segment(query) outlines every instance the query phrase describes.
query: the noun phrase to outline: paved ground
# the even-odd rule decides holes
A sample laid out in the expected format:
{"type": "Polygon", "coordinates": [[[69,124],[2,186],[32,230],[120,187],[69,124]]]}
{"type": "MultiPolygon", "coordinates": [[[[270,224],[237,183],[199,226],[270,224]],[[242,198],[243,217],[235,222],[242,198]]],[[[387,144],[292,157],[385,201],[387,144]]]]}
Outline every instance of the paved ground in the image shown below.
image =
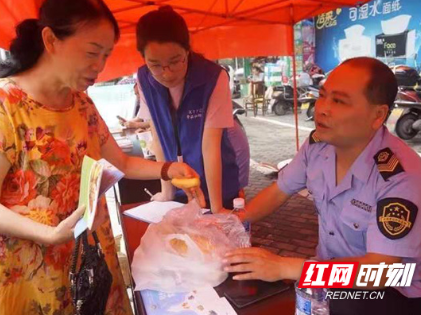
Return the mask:
{"type": "MultiPolygon", "coordinates": [[[[317,221],[312,202],[296,194],[286,204],[270,216],[252,226],[252,242],[254,246],[259,246],[281,255],[307,257],[314,255],[314,250],[317,243],[317,221]]],[[[292,158],[296,152],[295,131],[292,127],[293,123],[292,114],[282,117],[268,116],[263,118],[259,116],[255,118],[250,117],[241,117],[249,139],[252,160],[249,186],[246,191],[247,199],[252,198],[258,192],[272,183],[276,177],[259,164],[266,163],[274,165],[283,160],[292,158]],[[270,120],[291,125],[291,127],[271,123],[270,120]]],[[[312,122],[300,124],[309,130],[299,130],[300,144],[305,140],[312,128],[312,122]]]]}
{"type": "MultiPolygon", "coordinates": [[[[252,226],[252,243],[256,246],[260,246],[280,255],[291,256],[310,257],[314,255],[318,237],[318,224],[312,202],[301,196],[295,195],[283,206],[270,216],[252,226]]],[[[255,119],[250,112],[248,117],[240,116],[245,127],[249,140],[252,158],[249,187],[246,189],[247,199],[252,198],[258,192],[269,185],[275,180],[273,175],[268,174],[267,168],[263,167],[261,163],[267,163],[275,165],[279,162],[293,157],[296,151],[294,121],[292,114],[281,116],[268,115],[263,118],[260,113],[255,119]]],[[[301,145],[314,127],[314,123],[305,121],[304,109],[299,118],[299,135],[301,145]]],[[[418,137],[407,143],[421,154],[421,138],[418,137]]],[[[390,130],[394,130],[394,123],[398,117],[397,112],[391,116],[388,126],[390,130]]]]}

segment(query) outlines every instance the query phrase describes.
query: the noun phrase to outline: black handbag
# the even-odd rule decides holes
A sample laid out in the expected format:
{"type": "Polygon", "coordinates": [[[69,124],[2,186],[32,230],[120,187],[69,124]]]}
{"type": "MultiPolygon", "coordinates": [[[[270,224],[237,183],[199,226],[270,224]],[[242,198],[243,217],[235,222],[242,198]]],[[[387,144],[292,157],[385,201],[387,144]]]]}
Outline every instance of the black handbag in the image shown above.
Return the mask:
{"type": "Polygon", "coordinates": [[[94,245],[89,244],[88,239],[87,230],[77,238],[75,248],[72,257],[70,273],[71,293],[73,303],[76,315],[103,315],[105,311],[106,305],[110,291],[113,278],[109,270],[96,233],[92,233],[95,243],[94,245]],[[79,247],[81,247],[81,262],[78,272],[76,270],[79,254],[79,247]],[[79,245],[82,240],[82,246],[79,245]]]}

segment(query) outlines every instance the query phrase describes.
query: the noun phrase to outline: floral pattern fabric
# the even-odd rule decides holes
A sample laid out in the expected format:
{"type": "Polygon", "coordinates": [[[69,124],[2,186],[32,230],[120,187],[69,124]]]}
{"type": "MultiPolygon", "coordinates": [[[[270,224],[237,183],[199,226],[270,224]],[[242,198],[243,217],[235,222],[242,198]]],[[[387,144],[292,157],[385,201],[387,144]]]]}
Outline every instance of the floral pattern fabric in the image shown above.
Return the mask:
{"type": "MultiPolygon", "coordinates": [[[[0,151],[12,165],[2,183],[0,203],[12,211],[38,222],[52,226],[56,226],[76,209],[78,204],[81,166],[83,158],[86,154],[95,159],[101,159],[100,149],[110,135],[109,131],[89,97],[83,93],[73,93],[73,105],[63,110],[53,110],[35,101],[9,79],[0,79],[0,151]]],[[[50,315],[73,314],[69,285],[70,258],[74,247],[74,241],[59,245],[47,246],[31,241],[0,235],[0,315],[21,315],[41,314],[50,315]]],[[[97,231],[109,268],[113,275],[113,282],[107,306],[106,314],[132,314],[116,253],[113,235],[104,198],[98,202],[99,211],[106,211],[106,222],[97,231]]]]}

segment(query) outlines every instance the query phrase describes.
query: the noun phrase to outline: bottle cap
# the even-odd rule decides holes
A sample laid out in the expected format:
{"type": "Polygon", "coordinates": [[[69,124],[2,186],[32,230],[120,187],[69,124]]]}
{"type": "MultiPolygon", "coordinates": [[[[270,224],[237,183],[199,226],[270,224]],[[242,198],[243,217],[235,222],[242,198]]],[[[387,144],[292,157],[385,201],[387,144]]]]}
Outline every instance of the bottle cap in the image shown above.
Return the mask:
{"type": "Polygon", "coordinates": [[[233,204],[234,208],[236,208],[240,209],[245,207],[245,202],[243,198],[236,198],[233,200],[233,204]]]}

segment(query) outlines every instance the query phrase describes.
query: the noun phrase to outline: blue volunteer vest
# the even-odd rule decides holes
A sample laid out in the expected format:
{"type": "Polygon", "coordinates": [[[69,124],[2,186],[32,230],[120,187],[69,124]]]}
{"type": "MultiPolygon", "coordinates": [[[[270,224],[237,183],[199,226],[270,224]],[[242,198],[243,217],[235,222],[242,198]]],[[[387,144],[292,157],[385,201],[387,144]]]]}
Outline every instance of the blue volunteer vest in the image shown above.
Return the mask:
{"type": "MultiPolygon", "coordinates": [[[[205,176],[202,149],[202,141],[208,103],[217,82],[220,73],[221,67],[195,53],[190,53],[188,67],[183,94],[176,116],[180,144],[183,161],[189,165],[199,174],[201,181],[201,187],[208,201],[209,197],[205,176]]],[[[177,142],[172,121],[171,110],[171,100],[169,90],[154,79],[152,75],[145,65],[138,69],[138,78],[161,144],[166,161],[177,161],[177,142]]],[[[224,129],[221,144],[222,166],[222,196],[224,201],[237,196],[239,189],[239,169],[236,163],[235,152],[228,138],[227,131],[224,129]]],[[[181,191],[177,191],[177,196],[185,193],[181,191]]]]}

